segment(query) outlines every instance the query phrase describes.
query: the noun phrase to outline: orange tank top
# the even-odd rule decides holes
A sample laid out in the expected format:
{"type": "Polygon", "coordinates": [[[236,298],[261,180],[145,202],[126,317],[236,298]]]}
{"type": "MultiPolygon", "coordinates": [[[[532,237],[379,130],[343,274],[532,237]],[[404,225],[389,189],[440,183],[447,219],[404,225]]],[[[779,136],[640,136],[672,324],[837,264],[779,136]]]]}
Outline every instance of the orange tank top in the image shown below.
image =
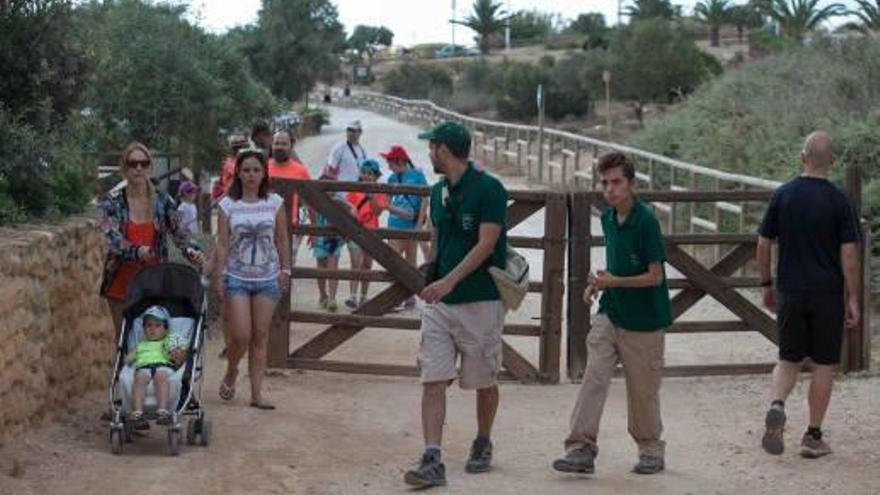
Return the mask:
{"type": "MultiPolygon", "coordinates": [[[[107,297],[124,301],[127,294],[128,288],[137,272],[143,267],[153,265],[158,262],[154,257],[148,260],[130,260],[124,261],[120,264],[112,281],[107,291],[107,297]]],[[[126,238],[133,246],[146,246],[150,247],[154,246],[156,234],[154,225],[152,221],[139,223],[133,221],[129,221],[126,232],[126,238]]]]}

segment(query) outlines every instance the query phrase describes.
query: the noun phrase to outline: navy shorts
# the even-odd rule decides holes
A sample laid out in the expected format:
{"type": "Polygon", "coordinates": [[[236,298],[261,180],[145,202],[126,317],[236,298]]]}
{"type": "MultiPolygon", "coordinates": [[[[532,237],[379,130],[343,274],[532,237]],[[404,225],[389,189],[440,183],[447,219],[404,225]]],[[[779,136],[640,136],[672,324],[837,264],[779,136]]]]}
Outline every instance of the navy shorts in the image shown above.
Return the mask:
{"type": "Polygon", "coordinates": [[[784,361],[799,362],[808,357],[815,363],[821,365],[829,365],[838,364],[841,360],[842,342],[845,310],[843,294],[791,293],[780,293],[778,302],[777,323],[779,335],[779,358],[784,361]]]}
{"type": "Polygon", "coordinates": [[[224,277],[225,288],[225,292],[228,297],[241,296],[262,296],[278,302],[282,295],[277,278],[263,281],[252,281],[242,280],[228,275],[224,277]]]}

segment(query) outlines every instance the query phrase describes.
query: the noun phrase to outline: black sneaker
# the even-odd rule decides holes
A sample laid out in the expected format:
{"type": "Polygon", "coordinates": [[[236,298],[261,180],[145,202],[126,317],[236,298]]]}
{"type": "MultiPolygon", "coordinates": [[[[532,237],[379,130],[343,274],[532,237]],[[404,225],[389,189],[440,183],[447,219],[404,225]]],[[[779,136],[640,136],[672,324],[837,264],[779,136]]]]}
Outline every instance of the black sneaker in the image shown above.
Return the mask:
{"type": "Polygon", "coordinates": [[[783,432],[786,420],[786,416],[783,409],[776,407],[772,407],[766,412],[765,422],[766,430],[762,438],[762,447],[768,453],[774,455],[781,455],[784,451],[783,432]]]}
{"type": "Polygon", "coordinates": [[[594,464],[595,458],[595,452],[588,448],[582,448],[580,449],[574,449],[566,453],[565,457],[554,461],[552,465],[553,469],[560,472],[569,473],[577,473],[590,474],[594,473],[595,468],[594,464]]]}
{"type": "Polygon", "coordinates": [[[640,455],[638,464],[634,466],[633,471],[634,473],[647,475],[659,473],[665,469],[665,462],[663,458],[656,456],[643,454],[640,455]]]}
{"type": "Polygon", "coordinates": [[[488,472],[491,468],[492,454],[492,444],[490,440],[477,438],[473,441],[469,456],[465,468],[466,472],[473,474],[488,472]]]}
{"type": "Polygon", "coordinates": [[[406,471],[404,478],[405,483],[411,486],[419,488],[426,488],[446,485],[445,470],[445,465],[434,457],[427,454],[423,454],[419,467],[417,469],[406,471]]]}

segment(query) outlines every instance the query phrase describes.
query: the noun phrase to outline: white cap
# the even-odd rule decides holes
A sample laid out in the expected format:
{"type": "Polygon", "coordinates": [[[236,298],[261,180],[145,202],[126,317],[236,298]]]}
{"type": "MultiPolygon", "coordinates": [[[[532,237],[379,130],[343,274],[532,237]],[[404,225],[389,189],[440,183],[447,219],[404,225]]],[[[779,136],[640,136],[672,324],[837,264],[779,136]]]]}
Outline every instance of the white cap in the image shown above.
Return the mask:
{"type": "Polygon", "coordinates": [[[360,120],[355,120],[347,124],[346,129],[347,130],[351,130],[362,131],[362,125],[360,120]]]}

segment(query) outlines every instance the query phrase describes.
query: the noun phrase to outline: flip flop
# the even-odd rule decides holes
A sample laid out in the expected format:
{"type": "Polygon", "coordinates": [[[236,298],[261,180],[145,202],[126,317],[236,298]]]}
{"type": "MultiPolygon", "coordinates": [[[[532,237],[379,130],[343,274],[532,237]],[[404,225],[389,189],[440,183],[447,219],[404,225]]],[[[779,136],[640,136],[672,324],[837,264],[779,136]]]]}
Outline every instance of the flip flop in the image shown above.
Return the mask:
{"type": "Polygon", "coordinates": [[[229,387],[226,383],[221,381],[218,394],[219,394],[220,398],[224,400],[229,401],[233,399],[235,394],[235,390],[234,387],[229,387]]]}
{"type": "Polygon", "coordinates": [[[250,405],[252,407],[263,410],[275,410],[276,408],[274,405],[266,403],[251,402],[250,405]]]}

